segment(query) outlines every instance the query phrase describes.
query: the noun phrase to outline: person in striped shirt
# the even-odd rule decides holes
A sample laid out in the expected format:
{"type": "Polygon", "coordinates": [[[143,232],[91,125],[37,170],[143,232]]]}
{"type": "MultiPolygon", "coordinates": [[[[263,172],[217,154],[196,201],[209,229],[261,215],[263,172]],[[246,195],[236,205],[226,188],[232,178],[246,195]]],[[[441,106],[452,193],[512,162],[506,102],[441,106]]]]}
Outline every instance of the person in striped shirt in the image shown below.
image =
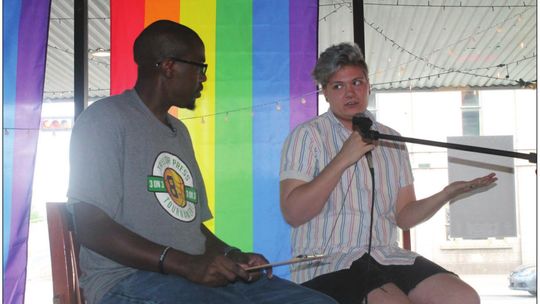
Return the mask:
{"type": "Polygon", "coordinates": [[[405,144],[387,141],[375,142],[365,139],[354,129],[352,118],[359,112],[374,121],[372,129],[384,134],[400,135],[396,131],[375,121],[375,117],[367,109],[370,90],[367,65],[358,45],[343,43],[328,48],[321,54],[312,74],[320,86],[330,107],[329,111],[296,127],[286,140],[282,150],[280,172],[280,205],[284,218],[292,227],[291,239],[293,256],[308,253],[315,253],[328,255],[321,263],[291,265],[291,276],[293,281],[326,293],[342,303],[360,303],[366,299],[370,303],[480,303],[479,297],[475,290],[456,275],[414,252],[399,248],[397,227],[407,230],[428,219],[450,200],[471,190],[492,185],[497,179],[493,173],[467,181],[453,182],[437,193],[425,199],[416,199],[410,162],[405,144]]]}

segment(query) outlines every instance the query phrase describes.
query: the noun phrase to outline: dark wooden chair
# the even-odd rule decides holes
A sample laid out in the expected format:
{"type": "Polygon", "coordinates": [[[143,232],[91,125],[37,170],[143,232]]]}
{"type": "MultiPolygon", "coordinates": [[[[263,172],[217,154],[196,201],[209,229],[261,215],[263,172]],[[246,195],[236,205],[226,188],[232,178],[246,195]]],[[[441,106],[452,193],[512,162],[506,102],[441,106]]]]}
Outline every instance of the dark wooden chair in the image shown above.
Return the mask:
{"type": "Polygon", "coordinates": [[[411,250],[411,245],[410,230],[406,230],[408,231],[403,231],[402,235],[403,237],[403,248],[407,250],[411,250]]]}
{"type": "Polygon", "coordinates": [[[77,242],[71,217],[67,211],[65,203],[59,203],[47,202],[46,207],[50,247],[53,287],[53,304],[83,304],[85,302],[82,290],[79,286],[79,277],[80,273],[79,262],[79,252],[80,246],[77,242]]]}

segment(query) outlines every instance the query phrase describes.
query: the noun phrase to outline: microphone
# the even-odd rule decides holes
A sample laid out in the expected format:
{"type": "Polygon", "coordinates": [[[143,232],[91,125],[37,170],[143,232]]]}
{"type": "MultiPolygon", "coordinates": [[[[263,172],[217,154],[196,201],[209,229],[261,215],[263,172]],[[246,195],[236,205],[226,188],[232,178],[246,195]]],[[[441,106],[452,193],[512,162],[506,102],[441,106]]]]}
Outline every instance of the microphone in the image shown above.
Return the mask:
{"type": "Polygon", "coordinates": [[[368,151],[365,155],[370,171],[373,171],[373,165],[371,151],[368,151]]]}
{"type": "MultiPolygon", "coordinates": [[[[364,139],[372,140],[377,138],[373,135],[375,131],[369,130],[373,124],[372,120],[364,113],[362,112],[354,115],[353,118],[353,129],[358,130],[361,135],[364,139]]],[[[371,151],[368,151],[365,155],[368,165],[371,171],[373,170],[373,165],[371,151]]]]}
{"type": "Polygon", "coordinates": [[[372,120],[364,113],[362,112],[354,115],[352,121],[354,130],[358,130],[360,134],[361,134],[363,138],[373,140],[377,140],[378,138],[378,132],[373,130],[370,130],[373,124],[372,120]]]}

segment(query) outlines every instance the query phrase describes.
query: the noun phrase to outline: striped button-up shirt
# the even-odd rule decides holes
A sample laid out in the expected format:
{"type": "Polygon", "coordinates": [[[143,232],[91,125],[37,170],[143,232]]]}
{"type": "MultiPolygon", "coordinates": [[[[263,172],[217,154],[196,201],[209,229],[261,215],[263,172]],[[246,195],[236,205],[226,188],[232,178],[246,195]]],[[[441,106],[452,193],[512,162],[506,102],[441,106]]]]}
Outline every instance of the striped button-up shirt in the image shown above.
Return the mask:
{"type": "MultiPolygon", "coordinates": [[[[321,212],[305,224],[291,230],[292,256],[303,254],[324,254],[328,256],[319,263],[304,263],[294,264],[291,268],[291,277],[293,281],[300,283],[326,273],[346,268],[368,251],[370,232],[370,219],[372,191],[372,180],[366,158],[362,157],[356,164],[349,167],[344,172],[321,212]]],[[[379,264],[411,265],[418,254],[400,248],[398,244],[398,229],[396,223],[396,202],[399,189],[413,183],[413,177],[407,150],[404,143],[381,140],[372,152],[375,180],[374,222],[373,226],[371,255],[379,264]]],[[[351,134],[329,110],[328,112],[300,125],[289,135],[284,144],[281,157],[280,180],[295,179],[310,182],[323,170],[336,155],[351,134]]],[[[399,135],[395,130],[375,122],[372,129],[384,134],[399,135]]],[[[374,120],[373,115],[366,110],[367,116],[374,120]]]]}

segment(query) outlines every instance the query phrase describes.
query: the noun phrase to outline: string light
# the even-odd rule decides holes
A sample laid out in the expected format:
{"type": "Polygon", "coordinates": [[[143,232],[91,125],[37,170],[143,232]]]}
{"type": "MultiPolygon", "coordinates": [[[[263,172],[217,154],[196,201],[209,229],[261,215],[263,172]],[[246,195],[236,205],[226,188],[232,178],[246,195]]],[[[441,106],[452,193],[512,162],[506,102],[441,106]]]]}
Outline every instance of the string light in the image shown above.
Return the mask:
{"type": "Polygon", "coordinates": [[[14,131],[26,131],[28,135],[29,134],[33,131],[39,131],[42,129],[38,128],[25,128],[15,127],[12,127],[8,128],[3,128],[4,132],[5,135],[9,135],[9,130],[14,131]]]}
{"type": "MultiPolygon", "coordinates": [[[[515,80],[509,79],[508,67],[514,64],[518,66],[520,62],[537,58],[534,54],[531,56],[522,58],[513,62],[500,64],[492,66],[486,67],[477,68],[466,70],[451,70],[444,72],[411,78],[408,79],[419,81],[423,79],[429,79],[436,76],[438,79],[442,75],[453,73],[458,73],[465,74],[473,76],[486,78],[498,80],[501,80],[500,75],[499,77],[495,77],[487,75],[481,75],[473,73],[473,71],[484,70],[488,71],[492,69],[497,69],[503,67],[507,68],[508,81],[513,82],[522,87],[530,87],[531,83],[535,84],[537,80],[534,80],[527,82],[521,79],[519,80],[515,80]]],[[[390,89],[393,89],[393,84],[399,84],[403,81],[399,80],[400,81],[394,81],[378,83],[372,83],[372,86],[374,89],[383,88],[390,85],[390,89]]]]}
{"type": "MultiPolygon", "coordinates": [[[[104,67],[109,67],[110,65],[110,63],[98,60],[97,58],[91,56],[89,57],[88,58],[88,62],[96,64],[106,66],[104,67]]],[[[47,44],[48,48],[55,49],[53,50],[58,50],[71,55],[74,55],[74,52],[71,50],[67,49],[63,49],[59,47],[55,46],[51,44],[47,44]]],[[[108,58],[106,57],[99,57],[102,58],[108,58]]],[[[104,60],[109,60],[107,59],[106,59],[104,60]]]]}
{"type": "MultiPolygon", "coordinates": [[[[454,70],[433,64],[426,58],[431,58],[435,53],[440,51],[446,47],[450,56],[451,56],[455,53],[451,49],[462,42],[467,42],[474,39],[474,36],[479,35],[480,37],[491,29],[496,28],[503,28],[503,24],[509,21],[515,20],[515,18],[521,18],[522,12],[513,15],[494,25],[478,31],[453,43],[451,43],[444,47],[434,50],[425,57],[417,55],[401,46],[396,41],[384,34],[383,29],[378,25],[364,18],[364,23],[368,25],[386,40],[393,44],[391,45],[401,51],[401,53],[407,53],[413,58],[405,63],[400,63],[400,65],[407,64],[416,60],[424,62],[429,69],[429,70],[436,69],[442,71],[436,75],[440,78],[440,74],[460,73],[472,76],[498,80],[501,80],[492,76],[473,73],[474,70],[489,70],[489,68],[479,68],[467,70],[454,70]]],[[[415,79],[420,79],[432,76],[433,75],[423,76],[415,79]]],[[[388,67],[387,70],[393,69],[396,67],[388,67]]],[[[517,82],[517,80],[513,80],[511,81],[517,82]]],[[[390,57],[388,61],[391,62],[390,57]]]]}
{"type": "Polygon", "coordinates": [[[219,112],[197,116],[181,118],[183,121],[195,119],[200,119],[203,124],[206,120],[206,118],[215,116],[222,115],[225,122],[229,121],[230,117],[229,113],[241,112],[242,111],[248,112],[253,118],[255,115],[255,109],[260,108],[272,106],[276,111],[280,112],[283,108],[282,103],[289,105],[290,101],[297,102],[301,104],[307,104],[306,96],[317,95],[320,93],[320,89],[314,91],[308,92],[297,97],[292,97],[289,99],[280,100],[262,104],[234,109],[226,110],[228,111],[219,112]]]}
{"type": "Polygon", "coordinates": [[[348,2],[342,2],[340,3],[336,3],[324,5],[319,5],[320,7],[329,6],[331,5],[335,8],[327,14],[321,18],[319,18],[319,22],[322,21],[327,21],[327,18],[332,15],[338,12],[341,8],[345,7],[349,8],[350,12],[352,12],[352,2],[346,3],[348,2]]]}
{"type": "MultiPolygon", "coordinates": [[[[404,52],[410,55],[413,59],[405,63],[404,64],[407,64],[415,60],[423,61],[430,70],[437,69],[441,71],[441,72],[414,78],[416,80],[428,78],[428,79],[432,76],[440,77],[442,75],[453,73],[457,73],[464,74],[476,77],[489,78],[487,79],[501,80],[501,78],[488,75],[484,75],[473,72],[483,70],[488,71],[494,67],[483,67],[466,70],[456,70],[439,66],[430,62],[431,61],[423,57],[415,54],[401,46],[391,38],[385,35],[380,27],[373,22],[369,22],[364,17],[364,22],[374,29],[379,34],[384,37],[385,41],[392,43],[392,46],[398,49],[403,53],[404,52]]],[[[454,53],[451,47],[456,45],[461,42],[466,41],[470,41],[475,36],[487,31],[490,28],[474,33],[470,36],[460,40],[447,46],[447,48],[449,55],[453,55],[454,53]]],[[[521,61],[529,59],[536,59],[535,55],[510,63],[501,64],[501,66],[506,66],[508,69],[508,65],[515,63],[517,65],[521,61]]],[[[392,87],[392,83],[396,82],[401,83],[401,81],[392,81],[394,82],[378,83],[372,84],[375,88],[390,84],[391,89],[392,87]]],[[[427,55],[429,59],[437,52],[442,49],[438,49],[427,55]]],[[[515,15],[496,25],[499,26],[509,20],[511,20],[517,15],[515,15]]],[[[401,70],[403,63],[400,64],[398,75],[402,76],[404,70],[401,70]]],[[[519,81],[509,79],[509,73],[507,72],[508,77],[505,78],[516,83],[519,81]]],[[[389,70],[394,68],[392,66],[386,69],[389,70]]],[[[388,62],[390,62],[391,58],[388,58],[388,62]]]]}
{"type": "MultiPolygon", "coordinates": [[[[429,0],[428,0],[426,4],[419,3],[417,4],[399,3],[397,0],[396,3],[367,2],[362,3],[366,6],[380,6],[403,7],[413,7],[436,8],[486,8],[490,9],[499,8],[510,8],[537,7],[534,5],[528,5],[524,3],[521,5],[517,4],[513,5],[463,5],[461,0],[459,4],[443,4],[445,5],[437,4],[431,4],[429,0]]],[[[342,3],[320,4],[320,7],[341,5],[342,6],[346,5],[349,6],[353,3],[351,2],[340,2],[342,3]]]]}

